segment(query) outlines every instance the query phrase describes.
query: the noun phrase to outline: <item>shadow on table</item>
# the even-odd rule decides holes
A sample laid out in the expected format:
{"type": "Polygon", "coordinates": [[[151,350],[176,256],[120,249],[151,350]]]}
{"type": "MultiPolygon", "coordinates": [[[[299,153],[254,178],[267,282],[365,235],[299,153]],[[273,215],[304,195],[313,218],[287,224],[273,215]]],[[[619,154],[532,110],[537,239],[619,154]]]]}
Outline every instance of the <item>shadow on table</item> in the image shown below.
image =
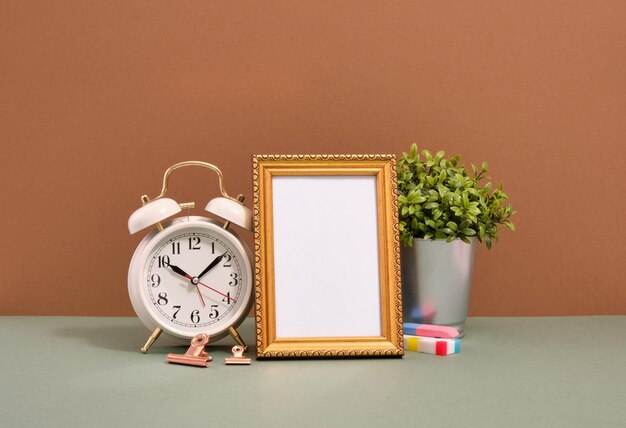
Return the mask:
{"type": "MultiPolygon", "coordinates": [[[[149,332],[142,326],[103,326],[83,325],[81,326],[68,326],[56,329],[54,333],[62,337],[73,338],[89,345],[101,348],[113,350],[133,352],[138,352],[139,348],[143,345],[149,336],[149,332]]],[[[174,346],[167,349],[179,349],[174,346]]]]}
{"type": "MultiPolygon", "coordinates": [[[[81,326],[67,326],[53,330],[55,334],[62,337],[72,338],[85,343],[87,345],[110,350],[139,353],[139,349],[143,346],[149,336],[150,332],[141,325],[135,326],[96,326],[85,325],[81,326]]],[[[160,354],[175,353],[184,354],[188,347],[186,346],[174,346],[159,344],[158,341],[149,350],[149,354],[160,354]]],[[[230,354],[231,345],[213,344],[209,344],[208,349],[209,353],[216,351],[225,354],[230,354]]]]}

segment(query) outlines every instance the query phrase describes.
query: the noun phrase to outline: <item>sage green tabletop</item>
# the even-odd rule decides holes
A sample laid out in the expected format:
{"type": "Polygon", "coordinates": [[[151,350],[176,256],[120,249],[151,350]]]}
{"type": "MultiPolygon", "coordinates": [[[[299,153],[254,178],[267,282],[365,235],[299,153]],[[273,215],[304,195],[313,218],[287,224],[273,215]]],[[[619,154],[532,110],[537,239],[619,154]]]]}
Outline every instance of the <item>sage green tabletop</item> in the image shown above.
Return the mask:
{"type": "MultiPolygon", "coordinates": [[[[253,361],[251,366],[225,366],[223,362],[232,345],[219,343],[209,348],[214,360],[209,369],[166,364],[164,355],[170,352],[184,353],[185,349],[155,345],[146,356],[138,352],[149,332],[134,318],[0,317],[0,425],[5,427],[182,426],[238,427],[290,426],[549,427],[626,427],[626,317],[607,317],[517,318],[469,318],[460,353],[444,357],[408,352],[403,359],[297,360],[253,361]]],[[[241,329],[247,342],[253,343],[254,321],[248,318],[241,329]]]]}

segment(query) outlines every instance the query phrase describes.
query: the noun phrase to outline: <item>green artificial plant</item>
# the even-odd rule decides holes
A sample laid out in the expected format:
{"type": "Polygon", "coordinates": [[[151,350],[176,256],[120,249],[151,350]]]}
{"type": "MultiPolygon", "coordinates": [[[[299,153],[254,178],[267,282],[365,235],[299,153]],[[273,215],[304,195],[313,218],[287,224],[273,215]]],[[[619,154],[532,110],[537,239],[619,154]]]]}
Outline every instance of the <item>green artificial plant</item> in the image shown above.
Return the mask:
{"type": "Polygon", "coordinates": [[[460,156],[447,158],[442,150],[433,155],[427,149],[419,153],[417,146],[413,143],[409,153],[404,153],[398,162],[399,218],[400,238],[406,246],[412,246],[412,238],[433,239],[444,239],[449,242],[457,238],[469,243],[471,238],[475,237],[481,242],[485,242],[487,247],[491,248],[493,242],[498,240],[498,231],[502,225],[511,230],[515,229],[513,224],[509,219],[515,213],[508,203],[508,196],[503,192],[502,185],[492,190],[492,184],[487,176],[488,166],[484,161],[479,172],[477,167],[472,164],[473,177],[463,165],[459,164],[460,156]]]}

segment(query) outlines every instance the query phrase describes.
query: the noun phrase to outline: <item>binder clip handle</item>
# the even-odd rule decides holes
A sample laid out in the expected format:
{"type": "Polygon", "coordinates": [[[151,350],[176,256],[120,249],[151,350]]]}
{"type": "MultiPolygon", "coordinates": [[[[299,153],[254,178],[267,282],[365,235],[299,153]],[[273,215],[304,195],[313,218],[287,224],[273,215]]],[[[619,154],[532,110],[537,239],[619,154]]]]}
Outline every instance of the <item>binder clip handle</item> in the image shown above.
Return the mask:
{"type": "Polygon", "coordinates": [[[209,342],[209,336],[204,333],[200,333],[192,338],[190,346],[184,355],[168,353],[166,360],[168,363],[172,363],[204,367],[208,367],[207,363],[213,359],[204,349],[209,342]]]}

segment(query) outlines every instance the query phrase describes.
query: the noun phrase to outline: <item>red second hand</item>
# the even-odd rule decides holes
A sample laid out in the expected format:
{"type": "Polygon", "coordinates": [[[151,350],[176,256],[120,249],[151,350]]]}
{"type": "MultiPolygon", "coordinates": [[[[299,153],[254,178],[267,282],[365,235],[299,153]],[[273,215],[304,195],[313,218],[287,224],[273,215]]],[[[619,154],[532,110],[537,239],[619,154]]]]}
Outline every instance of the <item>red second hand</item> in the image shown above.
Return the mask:
{"type": "MultiPolygon", "coordinates": [[[[199,281],[198,280],[198,284],[203,286],[217,293],[226,298],[231,300],[236,303],[237,302],[236,299],[233,298],[225,294],[224,294],[217,290],[199,281]]],[[[189,275],[186,275],[185,277],[191,280],[194,278],[189,275]]],[[[196,286],[197,288],[197,283],[196,286]]],[[[204,304],[204,299],[203,302],[204,304]]]]}
{"type": "Polygon", "coordinates": [[[203,305],[204,308],[206,305],[201,292],[200,292],[199,288],[197,284],[195,284],[196,289],[199,295],[203,305]]]}
{"type": "Polygon", "coordinates": [[[233,298],[220,292],[209,286],[200,282],[199,283],[199,284],[217,293],[226,298],[231,300],[236,303],[236,300],[233,298]]]}

